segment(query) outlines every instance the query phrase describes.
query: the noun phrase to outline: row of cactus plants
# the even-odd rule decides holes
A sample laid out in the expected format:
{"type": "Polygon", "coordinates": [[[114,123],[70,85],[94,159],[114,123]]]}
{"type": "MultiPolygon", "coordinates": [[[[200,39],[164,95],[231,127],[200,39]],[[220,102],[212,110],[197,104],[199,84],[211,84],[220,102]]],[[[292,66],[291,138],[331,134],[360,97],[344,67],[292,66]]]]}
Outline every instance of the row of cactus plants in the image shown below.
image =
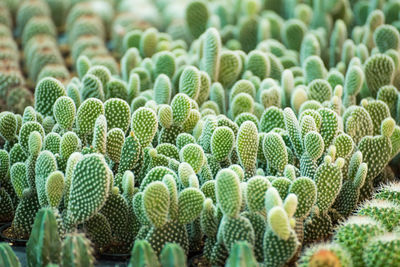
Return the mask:
{"type": "MultiPolygon", "coordinates": [[[[206,263],[215,266],[283,266],[293,264],[300,258],[300,266],[384,266],[396,263],[398,208],[395,201],[398,185],[387,186],[374,196],[376,184],[392,182],[395,178],[389,162],[395,162],[400,147],[400,105],[398,88],[400,36],[396,24],[398,17],[388,10],[400,9],[394,2],[376,3],[370,11],[361,1],[286,1],[281,7],[277,1],[238,1],[229,7],[221,1],[211,4],[199,0],[189,2],[184,12],[173,16],[179,4],[172,4],[161,18],[151,17],[152,23],[140,30],[130,23],[136,23],[123,12],[127,2],[100,1],[78,2],[61,7],[65,22],[53,14],[60,10],[43,0],[22,1],[15,11],[9,3],[0,7],[16,17],[18,37],[24,50],[24,58],[28,76],[35,84],[33,104],[25,107],[21,113],[8,111],[0,112],[0,136],[4,144],[0,152],[0,222],[12,221],[11,226],[3,233],[9,237],[26,239],[29,266],[93,266],[95,253],[132,253],[129,266],[185,266],[189,255],[198,252],[206,263]],[[67,39],[67,64],[71,63],[76,76],[70,79],[57,38],[59,32],[64,32],[67,39]],[[108,51],[106,42],[110,37],[113,52],[108,51]],[[333,238],[333,243],[314,244],[333,238]],[[372,241],[362,235],[379,236],[372,241]],[[359,217],[350,217],[355,211],[359,217]],[[39,53],[42,48],[47,57],[39,53]]],[[[8,245],[0,244],[3,264],[20,265],[8,245]]],[[[167,5],[158,0],[151,10],[157,12],[167,5]]]]}

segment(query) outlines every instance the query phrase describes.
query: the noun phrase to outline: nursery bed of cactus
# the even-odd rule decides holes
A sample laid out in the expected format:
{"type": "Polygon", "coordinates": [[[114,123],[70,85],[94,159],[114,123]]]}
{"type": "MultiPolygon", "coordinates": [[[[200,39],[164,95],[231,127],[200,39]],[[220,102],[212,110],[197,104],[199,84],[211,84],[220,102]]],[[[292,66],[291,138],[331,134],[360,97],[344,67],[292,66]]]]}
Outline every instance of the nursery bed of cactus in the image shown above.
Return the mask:
{"type": "Polygon", "coordinates": [[[114,257],[132,267],[139,266],[162,267],[205,266],[400,267],[400,94],[400,0],[212,0],[0,0],[0,222],[2,226],[0,238],[0,266],[24,266],[13,251],[13,246],[25,245],[27,266],[95,266],[105,257],[114,257]]]}

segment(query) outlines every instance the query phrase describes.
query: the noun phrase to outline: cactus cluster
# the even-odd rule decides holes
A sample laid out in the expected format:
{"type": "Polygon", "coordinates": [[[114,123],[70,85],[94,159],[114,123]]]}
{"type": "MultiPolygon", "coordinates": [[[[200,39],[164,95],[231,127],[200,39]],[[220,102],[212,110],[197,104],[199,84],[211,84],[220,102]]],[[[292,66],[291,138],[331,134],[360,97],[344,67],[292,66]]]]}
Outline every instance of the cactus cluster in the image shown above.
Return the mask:
{"type": "MultiPolygon", "coordinates": [[[[201,264],[216,266],[396,266],[400,264],[400,188],[398,180],[400,159],[400,1],[304,0],[179,1],[111,0],[82,1],[78,0],[9,0],[0,2],[0,223],[12,223],[2,234],[12,238],[27,239],[28,266],[94,266],[95,256],[103,254],[132,254],[128,266],[188,266],[191,255],[200,255],[201,264]]],[[[0,243],[0,266],[21,266],[8,245],[0,243]]]]}

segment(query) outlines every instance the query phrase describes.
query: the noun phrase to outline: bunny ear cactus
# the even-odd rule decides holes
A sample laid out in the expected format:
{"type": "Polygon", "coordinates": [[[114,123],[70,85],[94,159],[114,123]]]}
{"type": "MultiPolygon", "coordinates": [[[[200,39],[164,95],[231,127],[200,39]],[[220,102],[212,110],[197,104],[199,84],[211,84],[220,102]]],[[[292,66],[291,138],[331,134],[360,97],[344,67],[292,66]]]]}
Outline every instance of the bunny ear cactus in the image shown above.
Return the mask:
{"type": "Polygon", "coordinates": [[[367,135],[372,135],[373,131],[373,123],[370,115],[365,108],[357,106],[348,107],[343,115],[344,128],[345,132],[353,138],[355,144],[358,144],[361,139],[362,138],[367,135]]]}
{"type": "Polygon", "coordinates": [[[255,171],[256,163],[258,148],[258,131],[256,125],[250,121],[246,121],[240,126],[237,137],[236,143],[236,147],[240,162],[244,169],[245,169],[246,177],[249,178],[253,175],[255,171]]]}
{"type": "MultiPolygon", "coordinates": [[[[355,209],[359,199],[360,191],[361,187],[363,186],[368,172],[368,168],[366,163],[362,163],[357,166],[351,166],[348,168],[357,168],[357,173],[351,173],[348,178],[344,181],[341,189],[332,207],[343,216],[348,217],[353,211],[355,209]]],[[[358,154],[354,154],[350,165],[355,164],[355,159],[353,159],[358,154]]]]}
{"type": "Polygon", "coordinates": [[[60,237],[58,233],[56,217],[53,212],[52,208],[42,208],[36,215],[31,234],[28,242],[27,243],[27,254],[28,266],[45,266],[49,263],[60,263],[61,241],[60,237]]]}
{"type": "Polygon", "coordinates": [[[45,138],[43,148],[44,150],[48,150],[54,154],[55,154],[59,153],[60,149],[61,137],[58,133],[52,132],[51,132],[45,136],[45,138]]]}
{"type": "Polygon", "coordinates": [[[107,134],[106,140],[106,153],[109,158],[115,163],[119,163],[121,159],[122,149],[125,142],[125,135],[123,131],[119,128],[114,128],[110,130],[109,130],[107,134]]]}
{"type": "Polygon", "coordinates": [[[360,92],[363,85],[364,79],[364,73],[360,66],[354,65],[352,65],[347,71],[345,76],[344,87],[344,98],[343,98],[345,107],[348,107],[356,104],[356,97],[359,93],[360,92]]]}
{"type": "Polygon", "coordinates": [[[200,215],[202,208],[204,200],[204,195],[199,189],[191,187],[192,188],[187,188],[183,190],[179,193],[178,200],[178,222],[184,225],[189,223],[193,221],[200,215]]]}
{"type": "Polygon", "coordinates": [[[204,34],[203,47],[203,57],[202,68],[209,76],[212,81],[218,81],[219,68],[220,64],[221,44],[221,38],[217,29],[213,28],[209,28],[204,34]]]}
{"type": "Polygon", "coordinates": [[[169,192],[167,186],[163,183],[158,181],[152,183],[147,186],[144,192],[143,199],[143,203],[145,212],[148,219],[155,227],[160,227],[164,226],[167,221],[168,217],[169,207],[169,192]]]}
{"type": "Polygon", "coordinates": [[[314,181],[307,177],[300,177],[295,179],[291,185],[288,192],[296,195],[298,199],[298,203],[296,211],[293,217],[300,219],[305,219],[309,214],[317,199],[317,187],[314,181]]]}
{"type": "Polygon", "coordinates": [[[380,130],[381,124],[383,120],[390,117],[390,111],[387,105],[383,101],[377,100],[368,100],[364,99],[361,101],[361,105],[367,110],[371,117],[373,124],[373,134],[376,135],[380,134],[380,130]]]}
{"type": "Polygon", "coordinates": [[[100,213],[94,215],[84,223],[84,228],[85,232],[88,237],[93,243],[97,250],[106,250],[112,241],[113,243],[112,236],[112,232],[110,224],[105,216],[100,213]]]}
{"type": "Polygon", "coordinates": [[[57,164],[56,159],[52,153],[48,151],[42,151],[39,155],[36,162],[35,173],[36,177],[35,178],[35,187],[37,191],[39,202],[42,207],[46,206],[49,204],[47,200],[46,193],[46,182],[49,175],[53,172],[57,170],[57,164]]]}
{"type": "Polygon", "coordinates": [[[71,154],[71,155],[68,159],[66,166],[65,173],[65,187],[64,191],[65,193],[63,201],[64,201],[64,206],[67,207],[68,205],[71,182],[76,164],[81,160],[83,156],[82,154],[78,152],[75,152],[71,154]]]}
{"type": "MultiPolygon", "coordinates": [[[[240,74],[242,67],[242,62],[239,55],[236,53],[232,51],[228,50],[221,52],[219,67],[218,80],[221,84],[222,86],[226,87],[230,87],[237,79],[240,74]]],[[[217,96],[212,93],[211,94],[211,98],[213,98],[213,94],[215,96],[217,96]]],[[[211,92],[213,91],[212,89],[211,92]]]]}
{"type": "Polygon", "coordinates": [[[65,183],[64,180],[64,176],[62,172],[58,171],[55,171],[48,175],[45,186],[45,191],[47,199],[47,201],[52,208],[57,208],[59,205],[62,199],[64,192],[65,183]]]}
{"type": "Polygon", "coordinates": [[[206,29],[208,20],[210,15],[209,12],[208,8],[205,2],[201,1],[193,1],[186,7],[185,12],[185,16],[188,27],[191,34],[194,38],[198,38],[206,29]]]}
{"type": "MultiPolygon", "coordinates": [[[[10,161],[9,152],[8,154],[6,150],[1,149],[0,152],[0,181],[3,183],[7,183],[8,179],[9,170],[10,166],[10,161]]],[[[38,132],[33,132],[37,134],[39,134],[38,135],[40,139],[40,134],[36,133],[38,132]]]]}
{"type": "Polygon", "coordinates": [[[241,194],[240,183],[239,179],[237,175],[234,171],[228,169],[224,169],[219,171],[216,178],[217,183],[216,184],[216,195],[219,206],[223,213],[228,216],[233,217],[237,217],[240,211],[241,199],[242,195],[241,194]]]}
{"type": "Polygon", "coordinates": [[[286,146],[282,137],[278,134],[274,132],[268,132],[264,138],[263,145],[263,149],[264,155],[267,160],[269,169],[270,167],[278,171],[278,173],[282,173],[285,167],[288,163],[288,156],[286,146]]]}
{"type": "Polygon", "coordinates": [[[157,131],[158,127],[158,122],[156,113],[150,108],[142,107],[135,111],[132,115],[131,124],[131,128],[138,140],[142,148],[146,147],[150,144],[154,137],[157,131]]]}
{"type": "Polygon", "coordinates": [[[308,176],[313,177],[316,170],[316,163],[318,159],[322,156],[325,147],[323,138],[318,132],[314,131],[310,131],[305,135],[304,140],[304,145],[305,151],[302,156],[300,160],[300,169],[302,174],[308,176]]]}
{"type": "Polygon", "coordinates": [[[65,89],[63,84],[59,80],[52,78],[48,77],[43,79],[37,84],[35,92],[35,110],[41,114],[45,116],[53,116],[53,107],[55,103],[58,98],[66,95],[65,89]]]}
{"type": "Polygon", "coordinates": [[[332,142],[338,133],[339,127],[339,117],[336,112],[330,109],[326,108],[322,108],[318,110],[318,111],[322,118],[322,124],[320,130],[321,135],[324,141],[325,147],[328,147],[332,142]]]}
{"type": "Polygon", "coordinates": [[[133,223],[134,225],[135,221],[129,221],[130,212],[130,208],[127,202],[124,198],[119,192],[118,187],[113,187],[104,205],[99,212],[105,216],[110,225],[114,242],[122,247],[121,249],[129,248],[134,239],[135,232],[129,232],[128,229],[129,226],[128,223],[133,223]]]}
{"type": "Polygon", "coordinates": [[[363,137],[358,145],[358,148],[361,152],[363,156],[363,160],[368,166],[368,173],[363,186],[361,189],[361,193],[360,200],[363,200],[371,195],[372,191],[372,187],[371,189],[373,179],[381,172],[390,159],[392,147],[390,138],[395,128],[395,121],[391,118],[387,118],[382,122],[381,129],[381,135],[375,136],[374,137],[368,136],[363,137]]]}
{"type": "Polygon", "coordinates": [[[204,164],[205,164],[206,158],[203,150],[202,147],[196,144],[187,144],[181,149],[180,154],[180,160],[183,162],[187,162],[193,169],[196,174],[200,172],[204,164]]]}
{"type": "Polygon", "coordinates": [[[202,147],[205,153],[210,153],[211,151],[211,141],[213,133],[218,126],[218,122],[215,116],[208,116],[205,120],[204,125],[201,131],[201,134],[198,139],[198,142],[202,147]]]}
{"type": "Polygon", "coordinates": [[[14,219],[12,223],[12,229],[15,234],[20,237],[24,238],[28,237],[31,231],[34,222],[35,216],[40,207],[38,200],[37,194],[35,189],[29,188],[23,191],[22,196],[15,212],[14,219]]]}
{"type": "Polygon", "coordinates": [[[107,121],[104,115],[100,115],[95,121],[93,137],[92,146],[94,150],[95,151],[104,155],[106,152],[106,145],[107,139],[106,141],[107,135],[107,121]]]}
{"type": "Polygon", "coordinates": [[[110,187],[109,188],[110,179],[108,171],[108,167],[102,155],[98,154],[89,154],[82,157],[76,164],[73,170],[73,174],[70,183],[70,185],[66,219],[67,228],[72,229],[76,224],[81,223],[88,219],[99,210],[104,204],[108,195],[110,187]]]}
{"type": "Polygon", "coordinates": [[[2,208],[1,212],[0,213],[0,220],[1,222],[5,222],[12,221],[14,214],[14,206],[11,198],[4,188],[1,188],[0,191],[0,204],[2,208]]]}
{"type": "Polygon", "coordinates": [[[265,209],[265,204],[264,199],[266,191],[271,187],[271,183],[265,178],[260,176],[256,176],[251,178],[250,178],[247,183],[246,192],[246,197],[247,205],[250,211],[253,212],[263,212],[265,209]]]}
{"type": "Polygon", "coordinates": [[[190,187],[185,189],[179,193],[177,197],[176,187],[174,182],[172,176],[165,176],[162,182],[157,181],[150,184],[145,188],[143,199],[143,203],[146,214],[153,226],[150,230],[146,237],[149,242],[157,254],[158,255],[167,242],[175,242],[182,246],[187,254],[189,247],[188,234],[185,225],[192,222],[200,215],[202,208],[204,199],[204,195],[199,189],[190,187]],[[155,201],[163,202],[162,206],[158,205],[158,207],[150,203],[155,203],[155,201]],[[149,195],[152,191],[153,196],[149,195]],[[167,219],[169,214],[170,220],[167,219]],[[161,190],[156,190],[158,188],[161,190]]]}
{"type": "Polygon", "coordinates": [[[71,154],[75,152],[80,150],[81,146],[81,141],[75,132],[70,131],[65,133],[64,133],[61,139],[59,154],[66,162],[68,160],[71,154]]]}
{"type": "Polygon", "coordinates": [[[94,98],[87,98],[79,107],[77,113],[76,121],[77,127],[80,133],[84,135],[90,134],[93,132],[96,120],[98,116],[103,115],[104,115],[104,107],[103,103],[99,100],[94,98]]]}
{"type": "Polygon", "coordinates": [[[107,125],[109,129],[119,128],[120,129],[125,133],[127,132],[131,119],[131,115],[130,108],[127,102],[122,99],[116,98],[109,98],[104,104],[105,116],[107,121],[107,125]]]}
{"type": "Polygon", "coordinates": [[[170,79],[167,75],[163,74],[161,74],[157,76],[157,77],[154,84],[154,95],[153,97],[157,104],[169,104],[171,97],[172,86],[171,83],[170,79]]]}
{"type": "Polygon", "coordinates": [[[233,132],[230,128],[226,126],[221,126],[223,127],[217,127],[212,134],[211,141],[211,153],[215,156],[216,160],[220,162],[224,162],[228,160],[229,156],[232,151],[234,147],[234,145],[235,137],[233,132]]]}
{"type": "Polygon", "coordinates": [[[396,87],[395,87],[392,85],[387,85],[389,86],[384,86],[379,89],[377,96],[377,100],[380,100],[386,103],[389,108],[391,115],[394,118],[396,118],[396,108],[398,100],[398,93],[396,87]]]}
{"type": "MultiPolygon", "coordinates": [[[[29,149],[29,138],[31,133],[35,131],[37,131],[41,136],[41,140],[45,139],[44,138],[45,133],[43,128],[42,125],[37,122],[27,122],[23,124],[20,130],[19,135],[19,142],[23,149],[27,152],[32,155],[31,151],[29,149]]],[[[39,152],[41,148],[40,146],[39,150],[39,152]]],[[[36,155],[37,156],[38,152],[36,155]]]]}
{"type": "Polygon", "coordinates": [[[71,234],[67,235],[62,244],[61,261],[62,266],[69,266],[84,267],[82,266],[93,267],[94,265],[94,260],[93,251],[90,240],[85,237],[84,234],[78,234],[74,233],[76,234],[71,234]]]}
{"type": "Polygon", "coordinates": [[[14,114],[10,112],[1,112],[0,115],[0,135],[5,141],[9,143],[13,141],[16,137],[17,131],[17,120],[14,114]]]}
{"type": "Polygon", "coordinates": [[[138,139],[134,133],[135,132],[131,132],[129,136],[125,138],[125,141],[122,146],[121,154],[118,169],[118,173],[119,173],[123,174],[125,171],[133,169],[133,168],[138,160],[142,152],[142,148],[140,144],[138,139]]]}
{"type": "Polygon", "coordinates": [[[316,204],[318,207],[320,212],[323,213],[327,212],[335,200],[340,191],[342,184],[342,172],[341,170],[344,164],[344,160],[339,157],[335,163],[332,162],[332,158],[329,156],[325,156],[324,161],[318,168],[315,174],[314,179],[315,183],[317,187],[317,200],[316,204]]]}
{"type": "Polygon", "coordinates": [[[254,231],[250,222],[247,218],[239,215],[242,202],[242,197],[241,188],[238,177],[234,171],[228,169],[224,169],[219,171],[217,175],[216,192],[217,200],[220,208],[225,216],[222,223],[220,226],[218,231],[222,234],[224,245],[229,252],[235,241],[247,241],[252,244],[254,244],[254,231]]]}
{"type": "Polygon", "coordinates": [[[188,118],[190,112],[191,104],[191,99],[186,94],[180,93],[175,95],[171,102],[172,114],[173,123],[176,125],[182,125],[188,118]]]}
{"type": "Polygon", "coordinates": [[[206,238],[203,251],[205,257],[209,260],[211,260],[213,248],[215,243],[218,230],[219,219],[217,217],[217,209],[213,204],[213,200],[207,197],[203,204],[203,208],[200,217],[200,225],[201,231],[205,234],[206,238]]]}
{"type": "Polygon", "coordinates": [[[103,85],[101,81],[96,75],[90,74],[86,74],[82,79],[81,96],[82,100],[85,100],[91,98],[100,99],[98,100],[103,101],[105,100],[104,91],[103,85]]]}
{"type": "Polygon", "coordinates": [[[292,216],[294,215],[297,205],[297,197],[293,194],[288,197],[283,204],[279,194],[276,189],[272,187],[266,192],[265,199],[265,205],[267,213],[268,222],[268,226],[265,232],[263,245],[264,255],[264,262],[265,266],[279,266],[284,264],[290,260],[294,255],[299,245],[297,237],[291,225],[292,216]]]}
{"type": "Polygon", "coordinates": [[[288,132],[289,138],[291,142],[294,153],[300,158],[303,153],[303,145],[301,141],[301,134],[299,124],[297,119],[293,111],[289,108],[285,108],[283,113],[284,117],[284,119],[285,127],[288,132]]]}
{"type": "Polygon", "coordinates": [[[69,130],[72,128],[75,118],[76,113],[76,109],[74,101],[70,97],[66,96],[63,96],[58,98],[54,104],[53,109],[53,115],[56,121],[61,127],[61,128],[65,130],[69,130]]]}
{"type": "Polygon", "coordinates": [[[196,68],[191,66],[187,66],[183,71],[180,77],[179,84],[179,93],[182,93],[195,100],[196,100],[199,94],[201,82],[200,71],[196,68]]]}
{"type": "Polygon", "coordinates": [[[394,65],[393,61],[389,56],[382,54],[375,54],[370,57],[365,63],[364,67],[366,82],[370,95],[375,98],[380,87],[388,85],[392,82],[394,71],[394,65]]]}
{"type": "Polygon", "coordinates": [[[22,198],[22,193],[25,189],[29,187],[29,184],[26,175],[27,170],[25,164],[21,162],[16,162],[18,163],[13,164],[10,170],[10,174],[11,182],[13,186],[14,190],[18,197],[18,198],[22,198]]]}

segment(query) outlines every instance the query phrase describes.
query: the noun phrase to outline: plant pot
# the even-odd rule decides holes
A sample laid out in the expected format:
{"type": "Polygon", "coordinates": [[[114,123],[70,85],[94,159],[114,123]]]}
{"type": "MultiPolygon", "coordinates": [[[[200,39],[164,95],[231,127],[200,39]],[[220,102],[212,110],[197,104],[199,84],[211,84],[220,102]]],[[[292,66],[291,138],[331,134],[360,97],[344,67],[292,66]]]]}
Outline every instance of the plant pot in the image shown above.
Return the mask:
{"type": "Polygon", "coordinates": [[[10,237],[5,234],[5,231],[9,229],[11,226],[11,221],[10,223],[6,223],[0,227],[0,238],[1,240],[11,244],[11,245],[18,246],[25,246],[28,241],[27,239],[21,239],[10,237]]]}

